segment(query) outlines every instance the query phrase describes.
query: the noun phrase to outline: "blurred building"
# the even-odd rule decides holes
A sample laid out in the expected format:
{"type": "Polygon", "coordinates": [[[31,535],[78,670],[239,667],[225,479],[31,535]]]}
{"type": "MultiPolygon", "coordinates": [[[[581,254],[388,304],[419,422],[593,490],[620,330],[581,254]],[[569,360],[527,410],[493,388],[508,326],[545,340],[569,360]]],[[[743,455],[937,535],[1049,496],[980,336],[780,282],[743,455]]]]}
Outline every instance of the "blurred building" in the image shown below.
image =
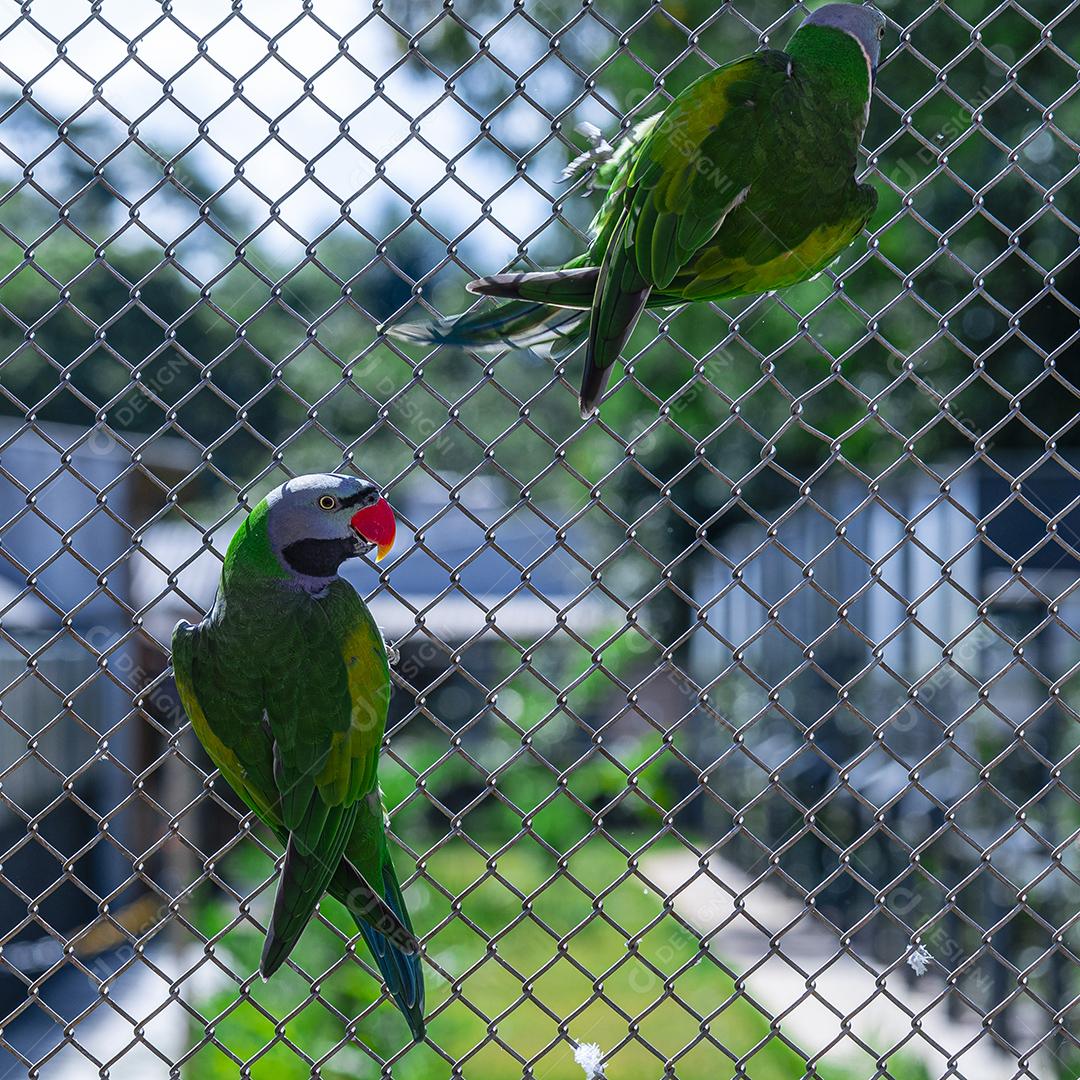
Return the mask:
{"type": "Polygon", "coordinates": [[[26,425],[8,418],[0,420],[0,720],[0,906],[0,1013],[17,1013],[5,1029],[5,1039],[17,1046],[59,1038],[56,1019],[76,1016],[96,995],[96,986],[63,955],[61,941],[76,939],[77,960],[105,978],[116,962],[111,953],[123,938],[101,914],[105,906],[119,919],[144,892],[132,865],[151,843],[134,782],[146,757],[145,732],[131,694],[140,682],[138,644],[134,641],[128,563],[133,521],[142,520],[160,491],[149,479],[152,468],[179,468],[185,454],[162,445],[142,459],[143,469],[131,469],[132,455],[103,431],[56,424],[26,425]]]}
{"type": "MultiPolygon", "coordinates": [[[[1080,480],[1072,462],[1051,459],[1024,478],[1024,463],[1006,458],[997,470],[987,462],[969,465],[951,479],[947,496],[923,468],[870,493],[856,477],[824,482],[778,518],[772,537],[759,525],[738,526],[716,543],[725,556],[701,582],[696,598],[708,613],[707,630],[695,635],[694,672],[716,711],[693,729],[723,768],[712,768],[714,800],[699,800],[699,826],[706,834],[728,838],[717,853],[744,872],[763,873],[762,850],[781,852],[770,879],[800,905],[813,889],[816,909],[842,930],[869,925],[858,945],[880,956],[901,955],[908,942],[900,926],[874,915],[878,891],[909,926],[933,919],[934,934],[971,956],[982,945],[981,928],[996,927],[992,944],[1000,954],[1040,956],[1046,939],[1034,920],[1006,919],[1017,897],[1009,886],[964,890],[989,851],[1018,887],[1046,876],[1080,825],[1076,802],[1053,769],[1076,748],[1076,698],[1055,691],[1080,661],[1080,480]]],[[[1008,994],[1006,969],[987,960],[968,969],[960,988],[988,1007],[1008,994]]],[[[1066,925],[1075,913],[1075,897],[1047,883],[1029,901],[1049,926],[1066,925]]],[[[1063,980],[1066,959],[1053,955],[1048,962],[1063,980]]],[[[945,462],[936,469],[940,477],[954,474],[945,462]]]]}

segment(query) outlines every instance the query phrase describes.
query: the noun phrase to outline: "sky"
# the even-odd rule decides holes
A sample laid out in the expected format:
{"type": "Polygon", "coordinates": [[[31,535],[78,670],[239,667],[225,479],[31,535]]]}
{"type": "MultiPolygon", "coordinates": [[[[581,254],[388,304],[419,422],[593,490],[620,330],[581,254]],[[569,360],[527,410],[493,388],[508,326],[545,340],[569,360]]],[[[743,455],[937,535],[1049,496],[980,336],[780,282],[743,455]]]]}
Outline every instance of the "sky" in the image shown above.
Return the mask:
{"type": "MultiPolygon", "coordinates": [[[[449,156],[467,147],[479,135],[479,121],[415,58],[395,68],[408,43],[383,20],[349,2],[314,3],[313,13],[286,29],[302,12],[301,0],[264,0],[243,6],[241,18],[219,2],[180,0],[172,5],[174,19],[162,18],[161,5],[143,0],[103,0],[100,19],[90,19],[86,0],[53,0],[32,5],[29,19],[10,1],[0,25],[0,101],[6,107],[29,87],[35,102],[62,121],[85,108],[72,136],[98,162],[126,140],[126,128],[102,103],[138,125],[139,137],[168,159],[195,141],[176,168],[180,180],[193,171],[220,187],[235,179],[231,157],[244,159],[244,179],[280,205],[280,218],[309,241],[335,222],[346,200],[355,221],[407,221],[417,199],[425,220],[450,235],[482,215],[482,199],[514,176],[513,160],[489,146],[463,156],[447,182],[445,161],[423,141],[449,156]],[[354,144],[340,138],[338,118],[357,113],[349,121],[354,144]],[[277,37],[274,56],[260,31],[277,37]],[[279,140],[267,141],[271,120],[277,124],[279,140]],[[417,117],[416,138],[409,139],[409,117],[417,117]],[[382,159],[384,177],[371,185],[382,159]],[[376,81],[385,78],[382,98],[376,91],[376,81]],[[341,36],[347,40],[347,56],[339,48],[341,36]]],[[[528,236],[550,219],[550,205],[529,183],[516,181],[495,200],[494,213],[528,236]]],[[[164,238],[176,236],[198,210],[192,202],[167,189],[140,208],[142,223],[164,238]]],[[[130,146],[107,166],[106,177],[136,198],[152,180],[150,161],[130,146]]],[[[538,54],[540,34],[526,35],[516,26],[493,39],[492,48],[515,70],[524,69],[538,54]]],[[[512,260],[518,245],[495,226],[483,225],[465,243],[482,249],[486,265],[512,260]]],[[[520,138],[542,140],[550,125],[537,110],[516,102],[498,118],[520,138]]],[[[255,223],[266,217],[268,204],[236,182],[216,205],[255,223]]],[[[11,123],[0,125],[0,140],[27,162],[48,145],[43,132],[33,144],[11,123]]],[[[260,241],[285,258],[302,255],[302,247],[275,226],[260,241]]],[[[570,94],[570,70],[559,64],[545,64],[536,79],[570,94]]],[[[565,160],[559,152],[541,162],[536,180],[550,188],[565,160]]],[[[17,160],[0,158],[0,182],[16,183],[23,172],[17,160]]],[[[493,78],[494,65],[470,69],[455,93],[468,100],[468,78],[493,78]]],[[[39,182],[49,188],[49,160],[37,167],[39,182]]]]}

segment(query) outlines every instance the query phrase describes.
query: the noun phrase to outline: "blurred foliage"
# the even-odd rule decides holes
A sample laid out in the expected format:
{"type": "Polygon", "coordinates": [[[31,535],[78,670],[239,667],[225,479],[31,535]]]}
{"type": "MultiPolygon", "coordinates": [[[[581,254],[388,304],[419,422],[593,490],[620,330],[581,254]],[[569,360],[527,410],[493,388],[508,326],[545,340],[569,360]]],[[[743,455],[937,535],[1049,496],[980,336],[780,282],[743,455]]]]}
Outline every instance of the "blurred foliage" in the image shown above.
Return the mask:
{"type": "MultiPolygon", "coordinates": [[[[934,398],[952,393],[975,368],[983,375],[952,400],[952,415],[972,434],[991,430],[1015,393],[1046,372],[1036,349],[1057,350],[1077,331],[1076,315],[1052,294],[1034,301],[1049,274],[1061,296],[1076,295],[1075,234],[1066,221],[1079,218],[1073,152],[1057,133],[1080,128],[1073,73],[1053,50],[1042,48],[1010,71],[1039,41],[1033,26],[1011,10],[990,21],[975,49],[962,22],[940,9],[915,24],[908,48],[887,50],[866,141],[882,203],[871,226],[879,258],[867,259],[860,241],[834,269],[859,264],[838,296],[830,275],[771,298],[698,306],[644,320],[627,351],[635,373],[605,404],[604,422],[635,448],[632,462],[602,427],[579,431],[568,386],[549,393],[548,365],[516,355],[499,361],[499,380],[519,401],[542,395],[533,418],[588,483],[603,482],[605,498],[628,519],[671,481],[688,516],[704,520],[765,453],[772,462],[741,495],[764,513],[789,501],[797,485],[837,457],[872,476],[913,449],[926,460],[970,450],[970,435],[940,418],[934,398]],[[687,457],[700,447],[707,459],[686,473],[687,457]],[[957,57],[943,83],[932,67],[957,57]],[[671,410],[656,424],[656,399],[671,410]],[[1033,102],[1055,112],[1050,125],[1033,102]],[[737,319],[737,341],[724,316],[737,319]]],[[[33,250],[2,237],[0,259],[0,301],[33,335],[3,320],[6,408],[89,424],[99,410],[121,431],[187,430],[234,478],[252,474],[284,440],[288,462],[300,469],[332,452],[323,436],[287,439],[315,405],[324,432],[348,445],[365,435],[364,456],[391,478],[412,462],[414,449],[382,420],[425,447],[425,462],[435,472],[481,471],[510,497],[538,475],[537,450],[551,447],[521,428],[500,440],[498,470],[484,462],[482,444],[500,438],[518,419],[517,403],[480,382],[484,366],[475,359],[441,353],[424,366],[423,379],[373,332],[408,300],[410,276],[443,311],[460,307],[467,276],[500,268],[486,261],[428,271],[445,259],[445,247],[425,229],[400,229],[396,212],[337,226],[311,249],[314,265],[272,230],[257,230],[232,207],[233,184],[220,189],[167,148],[112,157],[98,177],[91,161],[57,149],[38,164],[34,181],[4,199],[0,219],[33,250]],[[145,223],[161,200],[171,208],[170,229],[160,237],[145,223]],[[147,393],[124,393],[134,367],[147,393]],[[116,194],[134,200],[141,216],[133,222],[116,194]],[[44,190],[65,202],[62,227],[44,190]],[[238,412],[253,431],[235,430],[238,412]]],[[[494,4],[471,2],[434,21],[423,3],[397,14],[406,30],[422,30],[423,55],[454,78],[454,96],[488,121],[492,143],[479,149],[492,187],[539,185],[554,197],[550,228],[529,247],[532,258],[555,263],[573,253],[596,200],[568,199],[551,181],[572,150],[573,125],[588,118],[608,129],[651,112],[709,66],[759,45],[743,18],[706,2],[611,6],[595,19],[567,0],[549,0],[531,16],[506,19],[494,4]],[[531,57],[538,66],[521,88],[559,117],[554,132],[537,108],[506,101],[510,70],[524,68],[531,57]],[[686,56],[687,28],[696,28],[695,47],[686,56]],[[557,55],[543,35],[559,31],[557,55]],[[536,177],[517,174],[524,160],[536,177]]],[[[1023,405],[1048,433],[1071,420],[1072,402],[1045,377],[1023,405]]],[[[783,0],[763,0],[747,12],[780,45],[802,17],[783,0]]],[[[586,490],[558,469],[547,474],[531,497],[554,507],[578,504],[586,490]]],[[[49,134],[43,114],[24,105],[5,125],[35,145],[49,134]]],[[[1032,433],[1016,422],[992,436],[999,452],[1032,449],[1032,433]]],[[[1080,29],[1074,16],[1055,28],[1055,48],[1076,55],[1080,29]]],[[[920,0],[895,0],[882,6],[902,26],[924,11],[920,0]]],[[[654,538],[665,551],[682,550],[693,532],[679,522],[671,536],[654,538]]],[[[419,176],[415,193],[421,215],[440,187],[419,176]]],[[[430,207],[436,224],[460,223],[461,208],[430,207]]],[[[76,145],[95,143],[92,120],[69,131],[76,145]]],[[[1057,9],[1045,0],[1028,5],[1034,16],[1049,18],[1057,9]]],[[[433,72],[407,69],[419,87],[433,82],[433,72]]]]}
{"type": "MultiPolygon", "coordinates": [[[[543,674],[554,686],[575,688],[563,698],[539,681],[534,671],[521,670],[518,677],[504,678],[521,666],[517,653],[504,646],[475,652],[468,666],[469,679],[459,673],[445,680],[438,666],[424,667],[406,647],[397,670],[406,680],[438,677],[439,687],[425,691],[423,714],[411,717],[394,739],[394,754],[381,764],[380,780],[389,806],[396,807],[395,827],[404,837],[423,837],[430,829],[435,804],[440,825],[452,829],[455,816],[467,814],[469,835],[492,851],[520,836],[523,822],[556,853],[566,853],[595,829],[598,817],[608,829],[631,826],[660,833],[663,813],[673,808],[678,800],[663,760],[656,761],[664,746],[663,729],[650,728],[637,717],[610,723],[611,732],[597,731],[593,725],[610,710],[616,678],[633,683],[647,674],[633,639],[623,636],[604,652],[604,669],[576,658],[565,648],[547,650],[543,674]],[[489,706],[478,692],[465,692],[472,680],[501,685],[495,703],[489,706]],[[422,780],[432,800],[415,797],[418,779],[422,780]]],[[[408,717],[413,704],[405,695],[396,695],[390,722],[408,717]]]]}
{"type": "MultiPolygon", "coordinates": [[[[487,859],[461,838],[444,845],[427,858],[423,876],[406,889],[408,903],[433,963],[428,972],[429,1038],[446,1053],[466,1061],[464,1074],[476,1080],[501,1080],[521,1073],[524,1058],[544,1080],[580,1080],[581,1073],[559,1019],[574,1042],[594,1042],[611,1055],[604,1069],[609,1080],[657,1075],[665,1066],[661,1055],[676,1055],[700,1036],[698,1016],[709,1016],[710,1036],[725,1049],[702,1041],[677,1059],[678,1075],[686,1080],[714,1080],[744,1054],[747,1080],[794,1080],[807,1074],[807,1061],[771,1030],[768,1018],[707,953],[699,954],[698,938],[662,912],[662,897],[635,874],[617,840],[598,836],[576,850],[563,869],[541,843],[528,839],[487,859]],[[640,1018],[636,1036],[627,1041],[625,1014],[640,1018]],[[460,917],[452,918],[444,889],[460,899],[460,917]],[[493,1018],[498,1038],[486,1041],[489,1018],[493,1018]],[[663,994],[669,978],[679,999],[663,994]],[[522,897],[529,897],[529,912],[522,914],[522,897]],[[602,981],[603,999],[593,988],[602,981]]],[[[293,1047],[319,1062],[325,1080],[380,1077],[380,1061],[400,1053],[393,1066],[395,1080],[425,1080],[444,1073],[447,1063],[428,1044],[409,1046],[406,1026],[389,1002],[369,1011],[378,994],[376,981],[342,954],[342,936],[317,923],[306,931],[292,959],[307,972],[331,972],[318,980],[318,998],[308,980],[287,967],[266,985],[257,979],[239,996],[235,980],[220,972],[189,1004],[211,1020],[212,1035],[200,1024],[191,1024],[191,1044],[212,1039],[186,1062],[186,1076],[200,1080],[231,1080],[248,1060],[252,1080],[293,1080],[311,1072],[293,1047]]],[[[235,918],[235,904],[216,900],[193,913],[196,925],[206,934],[225,932],[215,945],[216,958],[234,972],[255,971],[260,943],[249,925],[227,930],[235,918]]],[[[879,1064],[867,1054],[857,1063],[826,1054],[813,1075],[821,1080],[858,1080],[879,1064]]],[[[269,871],[269,863],[245,851],[232,858],[223,872],[251,884],[269,871]]],[[[882,1061],[893,1080],[929,1080],[929,1073],[904,1052],[882,1061]]],[[[324,901],[322,911],[347,937],[352,935],[347,915],[334,901],[324,901]]],[[[677,849],[661,844],[650,856],[661,859],[677,849]]]]}
{"type": "MultiPolygon", "coordinates": [[[[1075,376],[1064,346],[1076,337],[1078,182],[1073,145],[1080,121],[1075,69],[1061,57],[1080,55],[1080,11],[1057,21],[1049,48],[1030,21],[1009,5],[988,18],[985,0],[882,0],[880,7],[908,33],[903,47],[891,33],[866,136],[868,178],[880,192],[869,257],[860,239],[826,276],[779,294],[646,316],[627,349],[628,370],[605,403],[600,424],[580,425],[575,400],[579,358],[558,369],[537,356],[427,353],[386,344],[376,326],[426,304],[448,314],[466,304],[465,281],[508,265],[556,265],[576,252],[596,202],[556,186],[556,176],[580,143],[574,126],[588,120],[610,133],[653,111],[708,68],[760,45],[749,18],[781,47],[801,17],[785,0],[666,0],[661,4],[553,0],[510,8],[484,0],[393,5],[385,89],[465,110],[478,144],[448,149],[452,166],[340,195],[347,214],[318,239],[288,232],[288,213],[244,212],[239,174],[213,174],[183,147],[148,137],[116,155],[101,121],[73,119],[64,147],[37,94],[6,116],[0,135],[23,156],[0,203],[0,409],[13,415],[109,426],[135,446],[163,435],[191,441],[209,463],[178,486],[181,503],[220,510],[247,484],[278,459],[293,472],[329,468],[350,457],[407,504],[419,482],[493,490],[504,507],[539,507],[569,528],[556,540],[602,570],[611,605],[583,645],[523,632],[520,648],[470,644],[449,680],[450,654],[424,658],[396,698],[399,764],[382,767],[398,830],[416,849],[452,836],[429,860],[428,874],[457,890],[479,875],[454,823],[493,851],[530,888],[554,871],[549,861],[590,834],[596,815],[649,837],[662,829],[662,812],[678,804],[688,780],[669,754],[626,783],[663,745],[662,725],[631,724],[596,743],[595,730],[651,671],[693,667],[687,637],[693,596],[736,526],[769,521],[839,474],[867,482],[904,462],[959,463],[985,438],[991,459],[1017,471],[1045,450],[1044,437],[1007,413],[1022,392],[1021,413],[1066,452],[1077,448],[1076,399],[1055,380],[1075,376]],[[439,809],[410,796],[424,771],[439,809]],[[570,692],[562,703],[530,665],[570,692]],[[521,836],[523,812],[541,842],[521,836]],[[494,705],[477,686],[499,687],[494,705]]],[[[276,1016],[308,997],[294,975],[239,998],[230,983],[208,1000],[225,1012],[216,1036],[242,1058],[262,1046],[274,1028],[251,1001],[271,1001],[276,1016]]],[[[730,803],[753,802],[728,853],[752,861],[761,855],[747,835],[781,836],[798,814],[784,798],[754,804],[765,773],[753,766],[712,781],[730,803]]],[[[314,1000],[288,1025],[308,1054],[334,1045],[339,1019],[314,1000]]],[[[886,883],[909,864],[903,846],[875,824],[862,869],[886,883]]],[[[553,1037],[540,1010],[521,1007],[498,1025],[510,1045],[537,1048],[553,1037]]],[[[715,793],[680,814],[680,824],[715,838],[735,816],[715,793]]],[[[626,949],[594,920],[574,941],[598,973],[626,949]]],[[[843,874],[818,908],[855,919],[873,895],[843,874]]],[[[458,1005],[432,1033],[463,1053],[485,1025],[458,1005]]],[[[738,1000],[720,1040],[744,1048],[766,1033],[765,1021],[738,1000]]],[[[775,1040],[753,1058],[750,1076],[792,1078],[803,1068],[775,1040]]],[[[693,716],[679,732],[702,756],[732,738],[708,716],[693,716]]],[[[761,691],[731,681],[713,696],[725,717],[754,715],[761,691]]],[[[856,843],[861,821],[840,798],[820,815],[835,844],[856,843]]],[[[332,988],[350,1018],[372,1000],[372,987],[349,968],[332,988]]],[[[895,826],[912,843],[942,824],[939,810],[905,806],[895,826]]],[[[731,991],[714,965],[701,964],[679,980],[713,1003],[731,991]]],[[[821,880],[823,850],[786,849],[783,869],[808,884],[821,880]]],[[[813,770],[783,780],[806,806],[818,801],[837,775],[813,770]]],[[[340,939],[311,930],[300,958],[310,971],[334,962],[340,939]]],[[[440,934],[459,974],[479,941],[455,919],[440,934]]],[[[405,1030],[391,1008],[359,1027],[384,1050],[405,1030]]],[[[1016,902],[1004,884],[980,897],[977,916],[989,926],[1016,902]]],[[[235,1075],[235,1065],[211,1047],[190,1066],[192,1076],[235,1075]]],[[[472,901],[493,928],[517,914],[512,893],[485,905],[479,892],[472,901]]],[[[225,946],[251,971],[258,942],[248,929],[228,933],[225,946]]],[[[984,761],[1005,754],[1014,732],[979,726],[984,761]]],[[[568,1012],[590,992],[552,978],[552,1007],[568,1012]]],[[[295,1055],[279,1041],[252,1072],[295,1068],[295,1055]]],[[[427,1075],[441,1064],[426,1050],[409,1051],[401,1075],[427,1075]]],[[[611,1046],[627,1035],[613,1014],[583,1036],[611,1046]]],[[[1013,920],[1016,950],[1043,946],[1043,928],[1013,920]]],[[[521,971],[536,971],[553,950],[545,935],[530,942],[521,971]]],[[[839,721],[826,735],[839,762],[858,744],[839,721]]],[[[1074,828],[1076,805],[1063,796],[1048,812],[1057,830],[1074,828]]],[[[980,935],[958,915],[942,932],[971,950],[980,935]]],[[[861,945],[893,956],[903,942],[876,928],[861,945]]],[[[1009,762],[1016,783],[1039,790],[1038,763],[1009,762]]],[[[1025,0],[1024,9],[1041,21],[1061,13],[1061,0],[1025,0]]],[[[415,123],[424,140],[448,129],[436,108],[415,123]]],[[[609,850],[592,863],[602,885],[622,872],[609,850]]],[[[360,1048],[347,1048],[342,1073],[374,1069],[360,1048]]],[[[788,707],[816,717],[820,698],[791,692],[788,707]]],[[[679,1047],[697,1030],[685,1016],[669,1019],[679,1047]]],[[[941,875],[957,866],[931,849],[922,864],[941,875]]],[[[500,1077],[517,1066],[507,1058],[473,1067],[500,1077]]],[[[224,925],[232,905],[206,909],[206,927],[224,925]]],[[[551,1076],[576,1075],[561,1045],[551,1076]]],[[[686,687],[660,703],[690,713],[686,687]]],[[[639,925],[658,909],[635,890],[639,925]]],[[[579,893],[564,900],[580,919],[592,910],[579,893]]],[[[518,994],[490,986],[493,1012],[518,994]]],[[[625,1075],[660,1065],[642,1053],[625,1075]]],[[[352,128],[378,134],[361,109],[352,128]]],[[[501,979],[490,962],[472,980],[501,979]]],[[[1039,985],[1045,1001],[1066,991],[1039,985]]]]}
{"type": "MultiPolygon", "coordinates": [[[[415,463],[447,484],[460,476],[565,518],[599,490],[610,514],[583,517],[598,549],[634,521],[638,543],[665,562],[692,543],[703,524],[714,541],[751,511],[770,517],[797,497],[801,485],[855,470],[870,478],[915,453],[926,462],[964,456],[984,433],[996,457],[1029,459],[1043,450],[1042,439],[1021,422],[1003,423],[1013,395],[1028,387],[1022,409],[1063,448],[1076,445],[1073,404],[1039,349],[1056,358],[1079,324],[1062,297],[1077,295],[1075,155],[1059,133],[1080,128],[1073,72],[1051,48],[1038,49],[1033,26],[1009,9],[987,23],[975,47],[961,21],[939,8],[915,23],[906,49],[889,40],[866,140],[881,201],[872,226],[876,259],[857,241],[833,269],[851,268],[840,291],[830,275],[775,296],[646,316],[626,352],[632,371],[604,405],[603,424],[580,428],[573,401],[578,359],[557,380],[544,360],[514,354],[496,360],[501,391],[483,380],[489,360],[443,350],[428,359],[387,346],[374,327],[407,307],[412,279],[443,312],[460,308],[469,276],[498,269],[516,222],[495,238],[470,223],[471,189],[459,184],[454,202],[440,177],[415,176],[411,208],[396,196],[356,222],[347,218],[305,251],[283,227],[242,218],[234,203],[236,182],[217,187],[176,146],[112,156],[98,176],[91,160],[55,149],[0,205],[0,219],[24,244],[0,237],[0,303],[14,318],[0,319],[4,408],[88,425],[98,417],[136,442],[160,432],[191,438],[225,475],[242,482],[260,472],[277,448],[294,471],[330,466],[348,447],[382,481],[398,478],[406,495],[415,463]],[[649,513],[669,490],[682,515],[649,513]],[[44,190],[65,202],[64,225],[44,190]],[[1037,299],[1048,275],[1058,291],[1037,299]],[[953,59],[944,82],[933,67],[953,59]]],[[[574,124],[589,119],[609,131],[651,112],[710,65],[758,46],[757,37],[736,10],[688,0],[649,8],[616,3],[595,14],[562,0],[512,18],[478,0],[437,19],[423,3],[396,14],[405,30],[416,31],[429,67],[410,64],[400,73],[426,94],[447,93],[434,72],[446,72],[456,100],[484,119],[492,139],[472,150],[489,189],[532,201],[549,192],[548,227],[527,243],[531,261],[553,264],[573,254],[596,200],[569,196],[553,182],[574,147],[574,124]],[[506,71],[530,69],[518,99],[506,71]]],[[[784,0],[763,0],[746,12],[781,45],[800,19],[784,0]]],[[[49,135],[43,114],[24,104],[4,125],[11,139],[39,146],[49,135]]],[[[213,470],[200,470],[179,492],[182,499],[232,500],[213,470]]],[[[649,605],[660,638],[685,620],[685,605],[667,591],[649,605]]],[[[1076,55],[1080,34],[1076,13],[1054,28],[1054,49],[1076,55]]],[[[894,0],[883,7],[902,26],[924,12],[921,0],[894,0]]],[[[74,122],[68,137],[79,146],[96,143],[94,121],[74,122]]],[[[1057,13],[1049,0],[1029,5],[1036,18],[1057,13]]],[[[960,2],[955,13],[973,19],[980,5],[960,2]]],[[[693,559],[675,573],[693,577],[693,559]]]]}

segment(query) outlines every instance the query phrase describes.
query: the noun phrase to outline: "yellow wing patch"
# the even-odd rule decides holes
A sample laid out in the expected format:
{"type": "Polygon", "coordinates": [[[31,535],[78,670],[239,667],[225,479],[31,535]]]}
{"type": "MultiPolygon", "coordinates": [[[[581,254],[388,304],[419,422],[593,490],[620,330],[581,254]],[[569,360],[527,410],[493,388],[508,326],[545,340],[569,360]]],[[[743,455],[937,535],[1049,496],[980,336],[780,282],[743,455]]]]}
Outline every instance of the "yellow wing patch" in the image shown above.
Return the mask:
{"type": "Polygon", "coordinates": [[[756,69],[760,61],[757,55],[741,58],[702,76],[683,91],[679,96],[659,117],[660,122],[650,127],[641,153],[630,176],[630,184],[637,182],[642,172],[659,160],[673,176],[680,176],[688,169],[696,169],[702,143],[724,117],[729,106],[725,95],[728,87],[744,78],[756,69]]]}
{"type": "MultiPolygon", "coordinates": [[[[844,221],[817,227],[796,247],[766,262],[755,264],[742,259],[731,259],[724,256],[716,248],[706,249],[687,271],[689,282],[679,290],[681,299],[719,299],[750,292],[763,292],[803,282],[829,265],[851,242],[862,226],[862,222],[844,221]]],[[[677,278],[672,287],[677,288],[682,284],[677,278]]]]}
{"type": "Polygon", "coordinates": [[[365,611],[365,618],[346,636],[342,646],[342,654],[346,667],[351,706],[350,726],[348,730],[334,733],[323,767],[315,780],[323,797],[331,805],[355,801],[375,786],[378,756],[384,732],[390,692],[389,672],[385,648],[381,635],[370,614],[365,611]]]}

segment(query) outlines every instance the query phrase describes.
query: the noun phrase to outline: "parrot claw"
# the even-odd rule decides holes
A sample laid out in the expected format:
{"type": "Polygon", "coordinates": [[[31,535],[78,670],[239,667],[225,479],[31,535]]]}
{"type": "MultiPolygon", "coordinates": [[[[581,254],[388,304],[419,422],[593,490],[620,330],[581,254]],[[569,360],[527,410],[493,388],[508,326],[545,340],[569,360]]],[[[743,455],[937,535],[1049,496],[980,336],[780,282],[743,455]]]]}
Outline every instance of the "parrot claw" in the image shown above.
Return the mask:
{"type": "Polygon", "coordinates": [[[387,657],[388,665],[395,668],[400,659],[400,652],[392,642],[388,639],[384,638],[384,644],[387,657]]]}

